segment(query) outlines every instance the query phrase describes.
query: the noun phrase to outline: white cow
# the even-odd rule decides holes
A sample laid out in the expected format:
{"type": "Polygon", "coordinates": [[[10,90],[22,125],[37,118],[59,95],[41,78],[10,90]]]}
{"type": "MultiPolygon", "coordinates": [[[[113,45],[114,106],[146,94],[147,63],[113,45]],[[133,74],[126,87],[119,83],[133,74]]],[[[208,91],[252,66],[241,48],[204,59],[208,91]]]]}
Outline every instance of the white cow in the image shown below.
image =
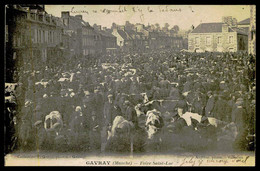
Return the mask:
{"type": "Polygon", "coordinates": [[[197,120],[200,124],[202,116],[196,113],[187,112],[185,113],[180,117],[183,118],[186,122],[188,126],[191,126],[192,124],[191,119],[193,119],[197,120]]]}
{"type": "Polygon", "coordinates": [[[163,120],[161,116],[161,112],[157,111],[159,110],[154,109],[152,110],[147,111],[146,118],[146,122],[145,124],[148,136],[148,139],[153,139],[154,135],[158,133],[160,129],[164,126],[163,120]]]}
{"type": "Polygon", "coordinates": [[[60,111],[52,111],[50,114],[45,117],[44,126],[45,130],[48,131],[55,131],[56,135],[58,135],[63,125],[62,117],[60,113],[58,112],[60,111]]]}

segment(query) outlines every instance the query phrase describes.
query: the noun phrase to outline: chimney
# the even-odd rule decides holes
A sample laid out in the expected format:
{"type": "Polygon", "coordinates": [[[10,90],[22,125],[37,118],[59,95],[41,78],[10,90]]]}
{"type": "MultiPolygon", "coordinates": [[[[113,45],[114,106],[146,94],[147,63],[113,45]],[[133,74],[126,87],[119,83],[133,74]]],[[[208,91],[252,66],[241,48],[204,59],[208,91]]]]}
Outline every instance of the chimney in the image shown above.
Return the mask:
{"type": "Polygon", "coordinates": [[[70,14],[70,12],[68,11],[62,11],[61,13],[61,17],[64,18],[69,18],[70,14]]]}
{"type": "Polygon", "coordinates": [[[232,25],[232,16],[223,16],[222,18],[222,22],[229,25],[232,25]]]}
{"type": "Polygon", "coordinates": [[[97,28],[100,32],[101,30],[101,25],[97,25],[97,28]]]}
{"type": "Polygon", "coordinates": [[[82,15],[75,15],[75,17],[81,20],[82,20],[82,15]]]}
{"type": "Polygon", "coordinates": [[[226,24],[222,24],[222,32],[228,32],[228,25],[226,24]]]}
{"type": "Polygon", "coordinates": [[[237,19],[235,18],[233,18],[232,22],[232,26],[237,27],[237,19]]]}

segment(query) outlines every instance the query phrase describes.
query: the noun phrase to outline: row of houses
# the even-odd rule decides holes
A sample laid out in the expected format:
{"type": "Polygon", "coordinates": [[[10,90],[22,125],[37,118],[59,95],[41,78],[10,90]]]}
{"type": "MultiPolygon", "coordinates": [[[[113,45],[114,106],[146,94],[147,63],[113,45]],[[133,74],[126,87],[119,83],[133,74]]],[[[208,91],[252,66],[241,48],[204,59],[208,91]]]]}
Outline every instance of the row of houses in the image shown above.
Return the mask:
{"type": "Polygon", "coordinates": [[[36,60],[43,63],[62,58],[71,58],[74,56],[85,56],[103,53],[113,53],[118,51],[131,52],[163,48],[167,48],[184,49],[183,38],[174,34],[169,30],[156,30],[150,26],[145,26],[142,24],[131,24],[128,22],[122,26],[114,24],[111,28],[102,27],[95,24],[92,26],[87,22],[83,20],[82,15],[71,16],[69,11],[61,11],[61,17],[55,17],[47,13],[44,8],[44,5],[35,5],[21,4],[19,5],[6,5],[6,20],[5,24],[6,40],[6,49],[7,59],[16,59],[20,61],[20,63],[30,60],[36,60]]]}
{"type": "Polygon", "coordinates": [[[175,34],[173,34],[169,31],[157,30],[152,29],[150,26],[146,26],[138,23],[134,25],[134,28],[130,29],[125,26],[116,26],[116,27],[112,29],[112,34],[117,37],[117,46],[121,49],[125,50],[126,51],[142,51],[158,49],[164,49],[168,48],[175,49],[181,49],[185,48],[183,43],[184,41],[182,37],[175,34]]]}
{"type": "Polygon", "coordinates": [[[246,19],[239,22],[231,16],[223,17],[222,22],[210,23],[203,23],[199,24],[196,28],[191,31],[188,36],[188,50],[191,52],[206,52],[204,51],[213,52],[228,52],[247,51],[252,54],[255,54],[256,33],[255,28],[256,23],[255,16],[255,6],[251,6],[251,17],[246,19]]]}
{"type": "Polygon", "coordinates": [[[22,66],[24,62],[36,63],[45,62],[49,59],[53,59],[58,58],[63,55],[63,31],[62,24],[59,18],[46,14],[44,10],[44,6],[39,5],[35,6],[28,7],[24,7],[20,5],[8,5],[6,8],[5,33],[5,41],[6,63],[7,67],[14,65],[18,65],[22,66]]]}

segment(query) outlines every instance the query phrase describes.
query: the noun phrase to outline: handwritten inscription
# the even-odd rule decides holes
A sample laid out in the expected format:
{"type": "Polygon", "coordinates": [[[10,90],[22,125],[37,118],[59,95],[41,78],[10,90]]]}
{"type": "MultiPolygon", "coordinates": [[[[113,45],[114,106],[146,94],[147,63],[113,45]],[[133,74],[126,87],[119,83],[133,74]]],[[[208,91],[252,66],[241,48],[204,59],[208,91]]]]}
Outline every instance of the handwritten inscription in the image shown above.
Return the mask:
{"type": "Polygon", "coordinates": [[[149,159],[143,160],[139,160],[112,161],[87,161],[86,164],[89,165],[109,165],[114,166],[112,165],[131,166],[211,166],[209,165],[218,166],[228,166],[245,165],[252,164],[252,160],[251,163],[247,163],[247,162],[250,157],[251,156],[216,156],[204,157],[192,156],[190,157],[184,157],[171,159],[161,160],[147,160],[149,159]]]}
{"type": "Polygon", "coordinates": [[[159,7],[154,9],[149,6],[144,9],[137,6],[131,7],[132,8],[128,8],[125,6],[119,6],[118,9],[108,9],[106,8],[98,10],[89,10],[81,9],[79,10],[74,7],[72,7],[70,12],[73,13],[84,13],[88,14],[93,13],[101,13],[105,14],[120,13],[131,12],[144,14],[142,13],[146,11],[150,13],[155,12],[180,12],[183,10],[180,8],[171,8],[168,6],[162,6],[164,7],[159,6],[159,7]]]}

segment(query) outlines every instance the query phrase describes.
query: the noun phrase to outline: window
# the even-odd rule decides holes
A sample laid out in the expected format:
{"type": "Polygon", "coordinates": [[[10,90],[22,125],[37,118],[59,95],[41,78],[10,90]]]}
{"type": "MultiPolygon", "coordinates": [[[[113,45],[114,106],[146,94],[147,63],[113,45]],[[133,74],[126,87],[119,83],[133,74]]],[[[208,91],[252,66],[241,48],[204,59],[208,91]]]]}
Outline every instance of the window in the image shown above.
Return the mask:
{"type": "Polygon", "coordinates": [[[44,32],[45,31],[41,30],[41,43],[44,43],[44,32]]]}
{"type": "Polygon", "coordinates": [[[42,49],[42,61],[45,62],[47,61],[47,49],[42,49]]]}
{"type": "Polygon", "coordinates": [[[195,44],[198,45],[199,43],[199,37],[196,37],[195,40],[195,44]]]}
{"type": "Polygon", "coordinates": [[[211,43],[211,38],[210,37],[206,37],[206,45],[210,45],[211,43]]]}
{"type": "Polygon", "coordinates": [[[8,25],[6,25],[5,34],[6,32],[5,36],[6,40],[5,38],[6,42],[8,42],[8,25]]]}
{"type": "Polygon", "coordinates": [[[13,55],[13,60],[17,59],[16,58],[16,52],[14,52],[13,55]]]}
{"type": "Polygon", "coordinates": [[[68,26],[68,19],[63,19],[63,22],[65,26],[68,26]]]}
{"type": "Polygon", "coordinates": [[[39,15],[39,21],[41,21],[42,23],[43,19],[43,15],[39,15]]]}
{"type": "Polygon", "coordinates": [[[45,42],[48,43],[48,31],[45,31],[45,42]]]}
{"type": "Polygon", "coordinates": [[[32,20],[36,20],[36,14],[32,13],[30,13],[30,17],[32,20]]]}
{"type": "Polygon", "coordinates": [[[251,40],[254,40],[255,31],[251,31],[251,40]]]}
{"type": "Polygon", "coordinates": [[[19,47],[21,44],[21,36],[19,35],[17,35],[17,46],[19,47]]]}
{"type": "Polygon", "coordinates": [[[52,34],[52,43],[54,43],[54,32],[52,32],[51,36],[52,34]]]}
{"type": "Polygon", "coordinates": [[[233,43],[233,36],[229,36],[229,40],[228,41],[229,43],[233,43]]]}
{"type": "Polygon", "coordinates": [[[37,38],[38,36],[38,41],[36,42],[40,43],[41,41],[41,34],[39,29],[38,31],[38,35],[37,38]]]}
{"type": "Polygon", "coordinates": [[[49,31],[48,34],[48,43],[52,42],[51,41],[51,31],[49,31]]]}
{"type": "Polygon", "coordinates": [[[221,44],[222,42],[222,37],[217,37],[217,44],[221,44]]]}

